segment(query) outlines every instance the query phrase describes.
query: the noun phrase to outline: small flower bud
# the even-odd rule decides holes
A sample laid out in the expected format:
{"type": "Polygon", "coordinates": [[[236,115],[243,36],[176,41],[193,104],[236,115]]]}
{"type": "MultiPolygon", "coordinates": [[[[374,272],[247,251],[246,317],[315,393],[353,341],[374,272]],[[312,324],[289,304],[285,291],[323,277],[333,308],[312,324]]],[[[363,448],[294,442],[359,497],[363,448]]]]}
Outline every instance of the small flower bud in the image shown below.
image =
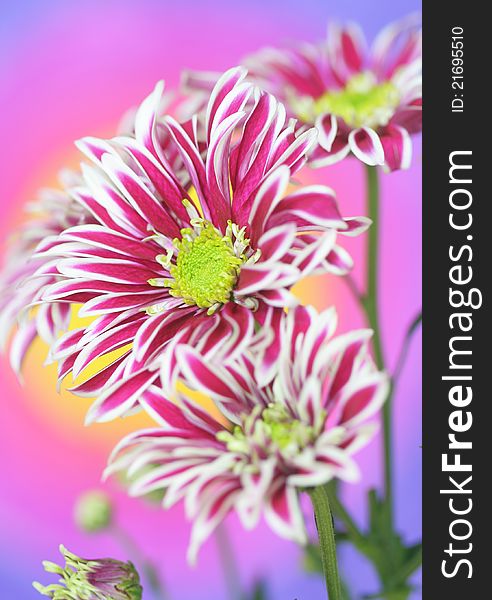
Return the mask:
{"type": "Polygon", "coordinates": [[[66,563],[64,568],[46,560],[42,563],[46,571],[60,576],[59,583],[44,586],[37,582],[33,582],[33,587],[42,594],[56,600],[65,600],[70,597],[79,600],[142,600],[142,589],[138,574],[131,562],[122,562],[112,559],[87,559],[81,558],[70,552],[61,545],[60,551],[66,563]]]}
{"type": "Polygon", "coordinates": [[[78,500],[75,506],[74,513],[75,522],[80,529],[89,533],[100,531],[108,528],[111,523],[113,508],[109,497],[104,492],[98,491],[91,491],[82,495],[78,500]]]}

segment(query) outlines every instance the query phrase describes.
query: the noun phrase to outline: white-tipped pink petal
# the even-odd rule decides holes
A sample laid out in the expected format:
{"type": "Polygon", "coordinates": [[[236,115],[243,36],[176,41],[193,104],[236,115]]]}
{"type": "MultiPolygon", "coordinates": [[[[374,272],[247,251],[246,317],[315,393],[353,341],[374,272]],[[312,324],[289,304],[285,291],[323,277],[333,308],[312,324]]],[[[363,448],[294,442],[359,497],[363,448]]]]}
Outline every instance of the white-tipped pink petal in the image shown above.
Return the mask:
{"type": "Polygon", "coordinates": [[[362,127],[362,128],[351,131],[348,138],[350,147],[351,150],[358,159],[370,166],[383,165],[385,156],[384,149],[379,136],[372,128],[366,127],[362,127]]]}
{"type": "Polygon", "coordinates": [[[273,263],[282,259],[292,246],[297,232],[297,230],[294,223],[287,223],[285,224],[268,230],[262,235],[258,242],[258,246],[261,251],[261,255],[262,261],[269,261],[273,263]]]}
{"type": "Polygon", "coordinates": [[[108,389],[93,403],[88,412],[86,418],[86,424],[90,424],[94,422],[106,422],[122,415],[137,404],[140,397],[144,390],[150,386],[158,376],[158,372],[149,372],[147,369],[134,374],[127,379],[120,380],[113,386],[108,389]]]}
{"type": "Polygon", "coordinates": [[[303,544],[307,543],[307,537],[304,524],[304,520],[300,506],[297,491],[294,487],[290,487],[279,481],[275,489],[273,489],[265,507],[265,519],[269,526],[281,537],[303,544]]]}
{"type": "Polygon", "coordinates": [[[408,132],[405,128],[395,125],[388,125],[380,135],[381,142],[384,148],[385,162],[385,166],[388,171],[392,171],[402,169],[409,169],[412,155],[412,143],[408,132]]]}
{"type": "Polygon", "coordinates": [[[363,421],[374,414],[380,409],[387,397],[389,386],[388,379],[386,375],[382,373],[375,373],[365,376],[361,376],[359,381],[347,385],[345,390],[343,390],[340,402],[342,409],[342,413],[339,421],[346,426],[353,426],[363,421]]]}
{"type": "Polygon", "coordinates": [[[313,168],[319,168],[326,167],[341,161],[349,155],[350,151],[350,146],[345,136],[340,136],[333,141],[331,149],[329,152],[319,144],[310,155],[309,160],[309,165],[313,168]]]}
{"type": "Polygon", "coordinates": [[[220,485],[215,485],[208,492],[203,500],[198,513],[194,520],[189,548],[188,549],[187,558],[190,564],[195,564],[199,549],[206,540],[220,524],[233,507],[239,488],[238,483],[234,480],[221,482],[220,485]]]}
{"type": "Polygon", "coordinates": [[[328,152],[331,152],[335,140],[338,132],[338,124],[337,117],[332,114],[325,114],[319,116],[316,120],[316,127],[318,131],[318,142],[321,147],[328,152]]]}
{"type": "Polygon", "coordinates": [[[108,141],[93,137],[85,137],[75,142],[76,147],[89,159],[96,164],[100,164],[103,154],[110,154],[114,153],[114,149],[108,141]]]}
{"type": "Polygon", "coordinates": [[[366,49],[366,42],[365,37],[360,27],[355,22],[351,22],[343,26],[337,23],[331,23],[328,29],[327,45],[333,71],[340,82],[344,83],[354,74],[360,72],[363,66],[366,49]]]}
{"type": "Polygon", "coordinates": [[[300,270],[302,277],[306,277],[316,271],[330,255],[335,243],[336,237],[336,232],[332,230],[318,236],[316,241],[306,246],[304,250],[300,251],[296,257],[293,264],[300,270]]]}
{"type": "Polygon", "coordinates": [[[234,381],[223,369],[219,371],[207,364],[200,354],[193,348],[186,346],[179,346],[176,351],[178,362],[184,375],[191,384],[207,393],[213,397],[225,401],[232,401],[236,395],[235,393],[236,385],[234,381]]]}
{"type": "Polygon", "coordinates": [[[21,326],[14,336],[9,355],[11,367],[18,377],[20,377],[22,366],[28,351],[37,335],[36,323],[33,321],[29,321],[25,326],[21,326]]]}
{"type": "Polygon", "coordinates": [[[164,89],[164,81],[159,81],[156,85],[153,91],[141,104],[137,110],[135,116],[135,121],[134,126],[136,139],[148,150],[157,156],[155,138],[155,126],[157,115],[161,102],[164,89]]]}
{"type": "Polygon", "coordinates": [[[196,191],[199,198],[204,201],[201,206],[205,218],[210,219],[211,215],[210,208],[207,202],[207,193],[206,172],[204,164],[198,148],[182,126],[174,119],[170,116],[165,116],[163,123],[174,142],[189,175],[191,181],[196,191]]]}
{"type": "Polygon", "coordinates": [[[176,222],[163,207],[161,203],[140,178],[120,159],[112,155],[106,154],[102,156],[102,163],[107,173],[112,180],[119,191],[138,215],[143,219],[146,224],[146,228],[160,231],[162,230],[168,232],[168,237],[173,237],[179,234],[179,227],[176,222]]]}
{"type": "Polygon", "coordinates": [[[226,72],[220,77],[215,85],[210,97],[208,104],[206,118],[206,128],[208,139],[210,139],[210,133],[213,126],[216,114],[221,104],[229,93],[246,77],[247,73],[246,69],[239,67],[235,67],[226,72]]]}
{"type": "Polygon", "coordinates": [[[401,66],[409,63],[421,55],[421,32],[419,28],[421,17],[418,13],[413,13],[396,22],[391,23],[381,30],[374,42],[372,48],[372,54],[373,68],[383,76],[389,77],[401,66]]]}
{"type": "Polygon", "coordinates": [[[290,170],[285,166],[280,166],[266,179],[258,191],[249,212],[249,222],[252,230],[258,237],[264,230],[266,222],[271,213],[273,212],[280,201],[287,188],[290,176],[290,170]]]}
{"type": "Polygon", "coordinates": [[[367,231],[370,226],[371,226],[372,222],[368,217],[361,216],[359,217],[351,217],[343,218],[347,228],[339,232],[343,235],[353,237],[357,236],[367,231]]]}
{"type": "Polygon", "coordinates": [[[264,290],[257,293],[257,297],[269,307],[284,308],[291,308],[297,305],[299,302],[296,296],[288,290],[281,288],[276,288],[278,289],[264,290]]]}
{"type": "Polygon", "coordinates": [[[259,262],[250,266],[243,267],[235,290],[235,295],[245,297],[271,289],[283,288],[292,286],[299,278],[300,273],[297,267],[294,265],[282,263],[273,268],[267,263],[259,262]]]}
{"type": "Polygon", "coordinates": [[[296,224],[298,231],[333,229],[348,229],[339,211],[333,189],[320,185],[312,185],[292,193],[282,199],[275,208],[269,221],[270,226],[278,225],[290,222],[296,224]]]}
{"type": "Polygon", "coordinates": [[[315,146],[318,137],[318,133],[315,127],[314,127],[296,136],[286,144],[285,150],[281,152],[279,147],[271,161],[273,164],[272,169],[282,164],[288,165],[292,175],[304,165],[311,151],[315,146]]]}

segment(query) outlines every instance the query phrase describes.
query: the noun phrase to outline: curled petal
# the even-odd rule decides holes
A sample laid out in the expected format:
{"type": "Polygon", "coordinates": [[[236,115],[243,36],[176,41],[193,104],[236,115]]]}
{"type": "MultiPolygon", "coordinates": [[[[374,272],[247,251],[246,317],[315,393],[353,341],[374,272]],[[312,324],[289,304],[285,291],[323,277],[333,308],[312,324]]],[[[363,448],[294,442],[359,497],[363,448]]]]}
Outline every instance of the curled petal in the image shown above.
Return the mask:
{"type": "Polygon", "coordinates": [[[331,152],[333,144],[336,138],[338,130],[338,125],[337,116],[330,114],[325,114],[318,117],[316,121],[316,125],[318,132],[318,142],[321,147],[328,152],[331,152]]]}
{"type": "Polygon", "coordinates": [[[408,131],[402,127],[395,125],[390,125],[379,135],[384,149],[385,161],[385,167],[390,171],[401,169],[408,169],[411,163],[412,145],[408,131]]]}
{"type": "Polygon", "coordinates": [[[384,149],[378,134],[372,129],[368,127],[364,127],[359,129],[351,131],[349,135],[349,144],[352,151],[358,159],[370,166],[380,165],[384,164],[384,149]]]}
{"type": "Polygon", "coordinates": [[[303,544],[307,543],[307,536],[305,530],[303,517],[298,498],[296,489],[279,482],[272,491],[265,507],[265,518],[269,526],[281,537],[303,544]]]}

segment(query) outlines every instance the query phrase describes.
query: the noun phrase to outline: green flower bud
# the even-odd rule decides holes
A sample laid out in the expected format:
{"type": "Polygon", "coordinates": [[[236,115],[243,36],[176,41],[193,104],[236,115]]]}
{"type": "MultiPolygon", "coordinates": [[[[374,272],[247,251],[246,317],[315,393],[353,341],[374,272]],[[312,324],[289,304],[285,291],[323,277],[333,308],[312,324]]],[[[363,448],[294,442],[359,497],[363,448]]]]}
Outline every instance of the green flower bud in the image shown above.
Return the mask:
{"type": "Polygon", "coordinates": [[[111,523],[113,510],[109,496],[101,491],[89,491],[81,496],[75,505],[74,514],[75,521],[78,527],[82,530],[90,533],[100,531],[109,527],[111,523]]]}
{"type": "Polygon", "coordinates": [[[33,582],[33,587],[42,594],[56,600],[142,600],[142,589],[138,574],[131,562],[122,562],[112,559],[87,559],[81,558],[70,552],[61,545],[60,551],[65,560],[65,568],[61,567],[54,563],[44,560],[43,565],[46,571],[60,576],[59,583],[44,586],[37,582],[33,582]]]}

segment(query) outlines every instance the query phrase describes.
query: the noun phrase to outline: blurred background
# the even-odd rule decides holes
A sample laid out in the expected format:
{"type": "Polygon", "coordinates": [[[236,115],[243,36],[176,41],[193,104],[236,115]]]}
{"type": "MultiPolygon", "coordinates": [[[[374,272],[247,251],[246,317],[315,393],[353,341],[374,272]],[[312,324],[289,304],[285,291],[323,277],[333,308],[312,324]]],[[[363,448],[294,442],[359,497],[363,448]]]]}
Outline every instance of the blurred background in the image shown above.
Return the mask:
{"type": "MultiPolygon", "coordinates": [[[[328,19],[357,19],[371,40],[384,24],[421,8],[418,0],[337,0],[281,0],[237,2],[222,0],[142,0],[20,1],[14,3],[0,2],[0,109],[3,135],[0,150],[0,247],[22,219],[23,204],[35,198],[39,188],[56,185],[59,168],[78,165],[79,157],[72,141],[86,135],[113,136],[121,116],[149,93],[158,79],[165,79],[169,89],[177,86],[182,68],[225,70],[259,47],[297,40],[316,41],[324,36],[328,19]]],[[[118,522],[136,539],[146,557],[151,555],[167,585],[170,600],[230,600],[223,581],[216,543],[213,538],[203,547],[196,568],[188,567],[184,558],[190,530],[180,506],[166,513],[154,505],[128,498],[117,482],[99,483],[109,451],[124,434],[147,424],[145,417],[135,416],[114,423],[83,427],[83,418],[89,402],[55,391],[55,369],[42,366],[47,349],[39,342],[28,357],[23,385],[15,379],[4,356],[0,358],[0,453],[2,468],[0,483],[0,595],[3,600],[27,600],[40,597],[31,587],[32,579],[49,582],[41,567],[41,559],[59,560],[57,545],[62,542],[80,556],[129,558],[108,533],[88,535],[78,532],[72,517],[74,500],[87,489],[105,489],[114,499],[118,522]]],[[[421,299],[421,142],[415,138],[412,169],[382,176],[381,278],[383,335],[389,366],[393,367],[407,326],[419,310],[421,299]]],[[[419,539],[421,522],[421,363],[420,331],[413,342],[396,398],[394,441],[397,526],[408,541],[419,539]]],[[[299,548],[278,538],[264,524],[251,533],[243,530],[233,517],[226,523],[239,567],[241,585],[247,590],[259,579],[266,579],[270,600],[312,600],[325,597],[320,577],[303,572],[299,548]]],[[[364,170],[358,161],[350,160],[317,172],[304,172],[302,180],[324,182],[336,190],[343,215],[364,214],[364,170]]],[[[325,275],[307,280],[297,290],[302,300],[323,308],[334,303],[339,310],[342,331],[364,325],[344,282],[325,275]]],[[[345,487],[342,494],[362,524],[366,518],[365,491],[381,484],[381,438],[376,438],[358,457],[363,474],[363,483],[345,487]]],[[[356,598],[359,594],[378,591],[376,579],[366,562],[353,552],[342,549],[342,569],[356,598]]],[[[352,240],[345,244],[356,260],[355,278],[362,283],[363,240],[352,240]]],[[[146,589],[145,600],[154,600],[146,589]]]]}

